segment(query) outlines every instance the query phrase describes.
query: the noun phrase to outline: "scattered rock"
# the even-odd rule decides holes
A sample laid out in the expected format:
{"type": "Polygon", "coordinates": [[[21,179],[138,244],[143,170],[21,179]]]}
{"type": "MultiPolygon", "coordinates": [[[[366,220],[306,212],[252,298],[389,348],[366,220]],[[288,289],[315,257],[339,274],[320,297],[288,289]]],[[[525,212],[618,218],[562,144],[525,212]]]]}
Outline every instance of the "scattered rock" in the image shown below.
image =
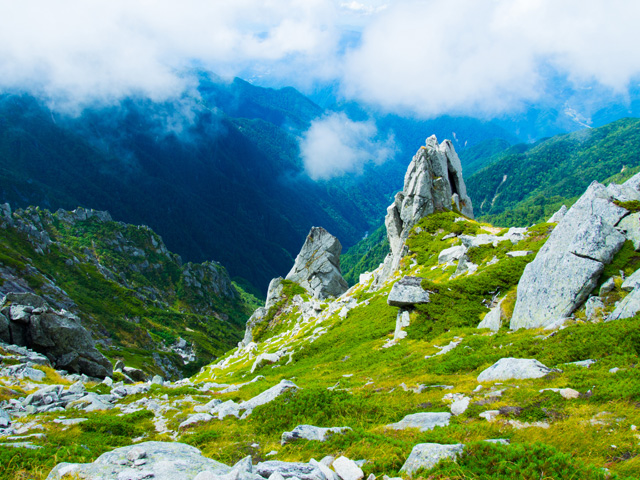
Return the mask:
{"type": "Polygon", "coordinates": [[[533,251],[511,251],[506,253],[506,256],[513,258],[518,257],[522,257],[530,255],[534,253],[533,251]]]}
{"type": "Polygon", "coordinates": [[[629,215],[625,217],[618,223],[617,228],[621,230],[624,234],[626,238],[632,242],[636,251],[640,250],[640,212],[636,212],[629,215]]]}
{"type": "Polygon", "coordinates": [[[254,472],[263,477],[269,479],[273,479],[272,475],[277,474],[285,479],[296,478],[300,480],[326,480],[321,470],[317,467],[306,463],[290,462],[277,461],[273,460],[258,463],[254,468],[254,472]]]}
{"type": "Polygon", "coordinates": [[[327,439],[327,435],[334,434],[343,434],[352,429],[348,427],[339,427],[325,428],[308,425],[300,425],[295,427],[293,431],[283,433],[281,439],[281,444],[284,445],[301,439],[318,441],[323,442],[327,439]]]}
{"type": "Polygon", "coordinates": [[[183,429],[187,427],[195,424],[207,422],[211,421],[214,417],[207,413],[198,413],[191,415],[184,421],[179,425],[179,429],[183,429]]]}
{"type": "Polygon", "coordinates": [[[341,275],[340,264],[340,256],[342,247],[338,239],[321,227],[313,227],[296,259],[293,267],[285,278],[298,283],[312,294],[315,298],[323,300],[329,297],[338,297],[348,289],[348,285],[341,275]]]}
{"type": "Polygon", "coordinates": [[[433,430],[436,427],[441,427],[448,426],[451,416],[450,412],[420,412],[422,413],[411,414],[406,416],[399,422],[387,425],[386,427],[397,430],[401,430],[409,428],[417,428],[421,431],[433,430]]]}
{"type": "Polygon", "coordinates": [[[390,306],[407,307],[417,304],[429,303],[429,293],[422,288],[421,285],[422,278],[417,277],[405,276],[394,284],[387,298],[387,302],[390,306]]]}
{"type": "Polygon", "coordinates": [[[588,321],[595,321],[602,318],[605,306],[601,298],[596,296],[591,296],[585,303],[585,315],[588,321]]]}
{"type": "Polygon", "coordinates": [[[410,476],[417,471],[423,469],[432,469],[441,459],[450,459],[454,460],[464,451],[464,444],[459,444],[445,445],[434,443],[424,443],[415,445],[406,461],[400,470],[410,476]]]}
{"type": "Polygon", "coordinates": [[[486,382],[502,380],[518,379],[541,378],[553,371],[535,359],[503,358],[482,372],[477,378],[478,382],[486,382]]]}
{"type": "Polygon", "coordinates": [[[496,419],[499,414],[500,416],[500,411],[498,410],[489,410],[479,414],[480,417],[485,419],[489,422],[492,423],[496,419]]]}

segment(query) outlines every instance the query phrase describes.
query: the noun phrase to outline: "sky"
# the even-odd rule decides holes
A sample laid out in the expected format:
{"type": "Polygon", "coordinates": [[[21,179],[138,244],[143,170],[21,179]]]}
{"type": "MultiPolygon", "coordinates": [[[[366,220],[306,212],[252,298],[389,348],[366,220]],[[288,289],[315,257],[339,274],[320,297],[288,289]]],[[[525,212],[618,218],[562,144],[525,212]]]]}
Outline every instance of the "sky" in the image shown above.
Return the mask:
{"type": "MultiPolygon", "coordinates": [[[[292,85],[308,95],[331,84],[342,99],[363,103],[379,110],[429,119],[444,114],[492,117],[522,109],[551,95],[559,78],[574,92],[593,92],[593,98],[613,95],[623,99],[640,80],[640,2],[619,0],[183,0],[0,0],[0,91],[27,91],[46,99],[51,107],[69,111],[98,103],[115,103],[131,94],[159,101],[177,99],[194,93],[193,79],[186,72],[195,67],[208,69],[228,79],[237,74],[259,85],[274,86],[292,85]]],[[[366,125],[344,125],[358,137],[374,138],[366,125]]],[[[335,131],[335,117],[326,117],[316,130],[335,131]]],[[[314,143],[311,130],[305,138],[308,145],[314,143]]],[[[384,147],[389,139],[378,139],[384,147]]]]}

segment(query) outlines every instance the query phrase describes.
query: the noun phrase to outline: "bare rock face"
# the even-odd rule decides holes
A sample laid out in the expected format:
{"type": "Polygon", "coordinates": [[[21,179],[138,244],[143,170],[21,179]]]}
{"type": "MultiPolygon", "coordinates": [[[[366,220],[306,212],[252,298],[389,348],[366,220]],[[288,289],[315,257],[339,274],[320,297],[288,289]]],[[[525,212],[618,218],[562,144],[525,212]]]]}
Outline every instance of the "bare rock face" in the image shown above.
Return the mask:
{"type": "Polygon", "coordinates": [[[112,366],[108,359],[96,349],[94,342],[89,333],[80,323],[79,319],[75,315],[63,310],[58,311],[53,309],[39,296],[29,293],[10,293],[5,296],[0,305],[5,321],[1,323],[8,327],[7,331],[0,326],[3,340],[9,343],[30,348],[47,356],[55,367],[77,373],[82,373],[94,377],[112,376],[112,366]]]}
{"type": "Polygon", "coordinates": [[[406,252],[405,242],[411,230],[421,218],[437,211],[457,209],[465,216],[472,218],[473,212],[471,200],[467,194],[462,174],[461,163],[450,141],[445,139],[440,145],[434,135],[427,139],[425,146],[420,148],[411,162],[405,175],[403,191],[397,193],[393,204],[388,207],[385,221],[391,252],[385,263],[385,278],[397,269],[399,262],[406,252]]]}
{"type": "Polygon", "coordinates": [[[293,267],[285,278],[298,283],[307,290],[316,298],[320,300],[339,296],[349,288],[341,274],[340,265],[340,256],[342,247],[338,239],[321,227],[313,227],[296,259],[293,267]]]}
{"type": "Polygon", "coordinates": [[[629,214],[627,210],[617,205],[615,201],[640,200],[640,175],[636,175],[624,184],[604,186],[594,181],[579,200],[567,211],[533,261],[526,267],[518,285],[517,299],[510,325],[510,329],[546,327],[572,314],[585,301],[596,285],[605,265],[610,263],[627,238],[631,239],[628,228],[621,228],[622,220],[629,214]]]}

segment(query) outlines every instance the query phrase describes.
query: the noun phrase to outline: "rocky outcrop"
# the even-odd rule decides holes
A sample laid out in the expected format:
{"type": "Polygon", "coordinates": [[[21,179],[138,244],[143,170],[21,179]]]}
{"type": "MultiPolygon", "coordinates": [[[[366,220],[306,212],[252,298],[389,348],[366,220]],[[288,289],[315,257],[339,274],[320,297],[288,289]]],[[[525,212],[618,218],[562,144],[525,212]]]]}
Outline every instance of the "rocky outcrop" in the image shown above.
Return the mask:
{"type": "Polygon", "coordinates": [[[312,227],[300,252],[296,258],[294,265],[285,279],[296,282],[306,289],[313,296],[318,299],[323,300],[329,297],[338,297],[347,290],[348,286],[341,273],[340,266],[340,256],[342,247],[338,239],[321,227],[312,227]]]}
{"type": "Polygon", "coordinates": [[[105,480],[153,478],[155,480],[181,480],[192,479],[203,472],[210,472],[215,475],[224,475],[230,472],[231,468],[214,460],[204,457],[197,448],[179,442],[144,442],[136,445],[119,448],[103,454],[92,463],[84,464],[77,464],[63,463],[57,465],[48,476],[46,480],[55,480],[77,476],[81,478],[101,478],[105,480]]]}
{"type": "Polygon", "coordinates": [[[533,261],[527,265],[518,285],[517,299],[510,325],[511,329],[546,327],[568,317],[583,303],[594,288],[605,266],[621,248],[627,237],[615,227],[630,212],[613,202],[618,201],[640,200],[640,175],[636,175],[624,184],[606,187],[594,181],[582,197],[567,211],[533,261]]]}
{"type": "Polygon", "coordinates": [[[518,379],[541,378],[554,371],[538,361],[534,359],[502,358],[481,373],[477,378],[478,382],[486,382],[502,380],[518,379]]]}
{"type": "Polygon", "coordinates": [[[426,145],[420,148],[411,162],[405,175],[403,191],[397,193],[393,204],[388,207],[385,222],[391,251],[385,262],[382,281],[397,269],[400,261],[406,252],[405,242],[411,230],[421,218],[437,211],[456,209],[466,216],[473,218],[473,212],[471,200],[467,194],[462,174],[461,163],[450,141],[446,140],[439,144],[435,135],[426,139],[426,145]]]}
{"type": "Polygon", "coordinates": [[[53,365],[57,368],[101,378],[112,375],[112,366],[108,359],[96,349],[94,342],[89,333],[80,323],[78,317],[64,310],[56,311],[47,304],[44,299],[34,294],[26,293],[8,293],[0,304],[3,317],[0,322],[0,340],[16,345],[28,347],[47,356],[53,365]]]}

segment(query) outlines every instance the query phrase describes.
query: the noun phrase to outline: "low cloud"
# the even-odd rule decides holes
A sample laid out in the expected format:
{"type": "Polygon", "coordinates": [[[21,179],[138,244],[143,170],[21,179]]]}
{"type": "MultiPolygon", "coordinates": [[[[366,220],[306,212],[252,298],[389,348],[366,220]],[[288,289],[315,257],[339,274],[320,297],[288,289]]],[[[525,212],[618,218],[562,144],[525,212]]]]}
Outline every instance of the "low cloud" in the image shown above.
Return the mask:
{"type": "Polygon", "coordinates": [[[345,96],[378,105],[387,111],[408,112],[424,117],[459,113],[491,116],[514,110],[527,103],[543,100],[558,78],[566,79],[577,89],[597,85],[611,94],[624,94],[632,81],[640,75],[640,30],[636,27],[640,14],[640,3],[621,0],[567,0],[560,2],[552,0],[435,0],[427,2],[409,1],[397,2],[365,27],[360,45],[349,52],[346,58],[342,85],[345,96]]]}
{"type": "Polygon", "coordinates": [[[360,173],[367,163],[380,164],[393,156],[396,149],[392,135],[381,137],[373,121],[358,122],[350,120],[344,113],[334,113],[312,122],[311,126],[300,140],[300,150],[306,171],[313,180],[324,180],[350,173],[360,173]]]}

